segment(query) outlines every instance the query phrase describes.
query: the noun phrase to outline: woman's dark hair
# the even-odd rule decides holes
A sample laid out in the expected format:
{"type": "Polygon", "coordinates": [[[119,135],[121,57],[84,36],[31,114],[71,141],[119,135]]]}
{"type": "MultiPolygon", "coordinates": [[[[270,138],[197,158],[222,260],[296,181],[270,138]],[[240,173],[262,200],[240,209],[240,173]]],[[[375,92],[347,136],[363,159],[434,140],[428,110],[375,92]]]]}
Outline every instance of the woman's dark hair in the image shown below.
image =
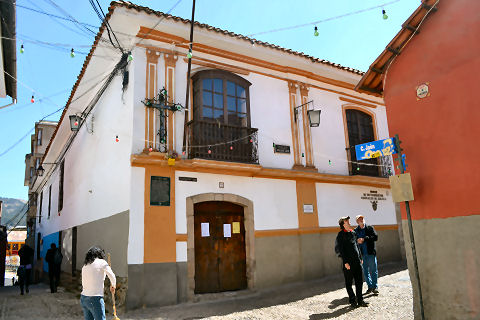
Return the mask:
{"type": "Polygon", "coordinates": [[[104,251],[101,247],[95,246],[94,246],[90,248],[86,254],[84,265],[87,265],[92,263],[96,259],[102,259],[106,260],[106,256],[104,251]]]}

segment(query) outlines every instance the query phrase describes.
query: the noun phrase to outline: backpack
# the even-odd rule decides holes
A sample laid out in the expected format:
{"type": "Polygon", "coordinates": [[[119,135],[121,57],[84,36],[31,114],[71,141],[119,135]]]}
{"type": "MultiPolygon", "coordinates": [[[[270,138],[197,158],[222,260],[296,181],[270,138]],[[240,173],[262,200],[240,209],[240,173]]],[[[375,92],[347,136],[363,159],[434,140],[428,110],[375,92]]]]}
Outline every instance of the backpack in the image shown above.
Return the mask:
{"type": "Polygon", "coordinates": [[[53,263],[57,265],[61,264],[63,257],[63,256],[58,248],[57,250],[55,250],[53,261],[55,262],[53,263]]]}

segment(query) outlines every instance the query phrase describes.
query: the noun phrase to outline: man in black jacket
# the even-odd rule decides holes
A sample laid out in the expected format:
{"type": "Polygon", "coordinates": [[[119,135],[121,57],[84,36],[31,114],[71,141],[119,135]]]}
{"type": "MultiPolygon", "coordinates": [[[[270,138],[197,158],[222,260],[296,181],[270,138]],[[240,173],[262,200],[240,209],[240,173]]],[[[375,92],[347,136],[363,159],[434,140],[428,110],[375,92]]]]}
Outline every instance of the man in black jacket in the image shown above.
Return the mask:
{"type": "Polygon", "coordinates": [[[365,280],[368,287],[367,294],[371,292],[377,295],[379,293],[377,283],[378,275],[375,240],[376,242],[378,240],[378,236],[373,226],[367,225],[365,224],[365,220],[363,215],[356,215],[356,221],[359,227],[355,228],[355,233],[357,237],[357,241],[360,247],[361,252],[363,259],[363,268],[365,280]]]}
{"type": "Polygon", "coordinates": [[[339,223],[341,229],[336,238],[336,245],[338,249],[339,256],[342,258],[343,266],[343,271],[345,279],[346,289],[349,297],[349,301],[352,307],[360,306],[364,307],[369,305],[363,301],[362,292],[363,279],[362,276],[362,259],[357,244],[357,238],[350,225],[349,216],[340,218],[339,223]],[[356,296],[352,289],[352,283],[355,279],[356,296]]]}
{"type": "Polygon", "coordinates": [[[49,276],[51,293],[57,292],[57,288],[60,282],[61,264],[63,256],[59,248],[57,248],[55,243],[51,243],[51,248],[47,250],[46,257],[45,255],[45,260],[48,264],[48,274],[49,276]]]}

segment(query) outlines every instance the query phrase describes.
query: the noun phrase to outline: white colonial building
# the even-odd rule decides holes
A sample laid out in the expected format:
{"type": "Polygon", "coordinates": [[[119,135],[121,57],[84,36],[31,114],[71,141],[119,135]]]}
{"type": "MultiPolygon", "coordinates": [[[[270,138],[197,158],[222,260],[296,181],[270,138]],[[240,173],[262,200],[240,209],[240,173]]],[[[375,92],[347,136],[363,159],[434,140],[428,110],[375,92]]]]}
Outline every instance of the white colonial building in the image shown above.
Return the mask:
{"type": "Polygon", "coordinates": [[[112,2],[107,18],[124,50],[124,54],[111,46],[103,23],[83,67],[43,159],[44,174],[36,179],[32,190],[38,194],[37,241],[41,259],[53,241],[61,246],[65,257],[63,272],[78,276],[88,247],[98,244],[111,253],[113,269],[119,278],[121,301],[128,307],[172,304],[190,300],[203,293],[262,288],[280,284],[317,278],[340,271],[340,264],[333,251],[339,216],[363,214],[379,233],[378,258],[380,263],[401,258],[395,207],[389,192],[388,174],[392,170],[389,158],[357,162],[353,145],[389,137],[385,107],[381,98],[353,91],[363,73],[359,71],[196,22],[190,80],[188,75],[190,21],[121,1],[112,2]],[[310,127],[308,110],[322,110],[319,127],[310,127]],[[187,83],[190,103],[186,106],[187,83]]]}

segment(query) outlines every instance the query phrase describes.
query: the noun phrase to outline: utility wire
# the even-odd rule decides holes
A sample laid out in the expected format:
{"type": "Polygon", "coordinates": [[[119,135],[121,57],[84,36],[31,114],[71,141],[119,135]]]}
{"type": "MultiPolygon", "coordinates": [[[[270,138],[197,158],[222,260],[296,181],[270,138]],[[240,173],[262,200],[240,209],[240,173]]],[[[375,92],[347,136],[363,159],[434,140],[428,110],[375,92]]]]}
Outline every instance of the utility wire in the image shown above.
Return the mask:
{"type": "MultiPolygon", "coordinates": [[[[33,131],[34,131],[35,127],[31,129],[23,136],[17,141],[4,151],[0,153],[0,157],[1,157],[7,153],[16,146],[23,140],[33,131]]],[[[79,99],[91,91],[95,87],[103,81],[108,77],[110,76],[110,72],[108,75],[104,77],[85,92],[70,102],[71,103],[79,99]]],[[[41,121],[54,114],[60,112],[58,111],[62,111],[65,107],[60,107],[60,108],[49,114],[45,116],[40,120],[38,121],[41,121]]]]}
{"type": "MultiPolygon", "coordinates": [[[[124,51],[123,48],[109,23],[109,22],[106,18],[106,16],[102,9],[100,4],[98,0],[96,0],[96,4],[97,3],[103,17],[102,22],[104,22],[106,25],[108,33],[109,38],[113,45],[113,43],[110,37],[110,30],[113,35],[117,43],[119,48],[123,55],[124,51]]],[[[93,4],[93,0],[91,0],[92,2],[93,4]]]]}
{"type": "Polygon", "coordinates": [[[1,223],[6,226],[9,224],[19,216],[27,206],[28,205],[28,201],[27,201],[20,210],[16,213],[14,215],[8,222],[5,223],[3,222],[1,223]]]}
{"type": "Polygon", "coordinates": [[[261,32],[249,34],[247,37],[251,37],[269,33],[273,33],[283,31],[289,30],[315,25],[326,22],[350,16],[369,11],[387,6],[400,1],[401,0],[395,0],[390,2],[384,3],[383,4],[368,8],[348,13],[333,17],[328,18],[307,23],[303,24],[286,27],[279,28],[277,29],[273,29],[261,32]]]}

